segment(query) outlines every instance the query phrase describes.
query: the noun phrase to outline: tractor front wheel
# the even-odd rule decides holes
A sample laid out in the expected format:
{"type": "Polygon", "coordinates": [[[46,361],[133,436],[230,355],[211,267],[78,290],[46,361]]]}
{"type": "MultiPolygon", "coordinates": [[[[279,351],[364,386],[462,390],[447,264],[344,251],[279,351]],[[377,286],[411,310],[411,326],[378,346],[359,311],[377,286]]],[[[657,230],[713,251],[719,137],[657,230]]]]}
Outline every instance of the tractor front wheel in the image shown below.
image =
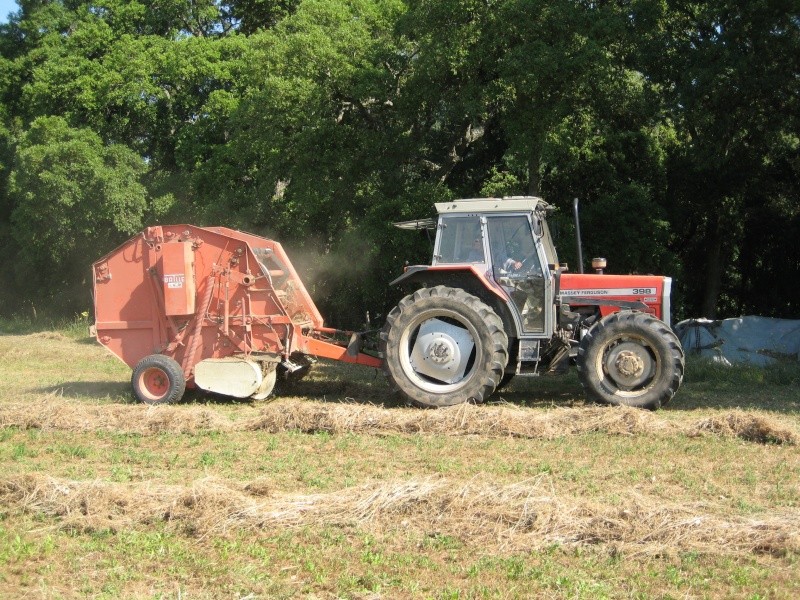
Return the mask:
{"type": "Polygon", "coordinates": [[[587,396],[591,399],[611,404],[656,410],[671,400],[682,382],[684,371],[684,352],[677,337],[665,323],[649,314],[633,311],[623,311],[605,317],[592,327],[584,336],[579,347],[577,363],[579,378],[587,396]]]}
{"type": "Polygon", "coordinates": [[[420,290],[406,297],[391,311],[381,334],[380,350],[384,357],[384,370],[391,383],[409,402],[422,407],[444,407],[466,402],[481,403],[495,390],[502,378],[508,359],[508,340],[499,316],[478,298],[460,289],[440,286],[420,290]]]}
{"type": "Polygon", "coordinates": [[[166,404],[180,400],[184,393],[186,383],[181,366],[173,359],[167,356],[159,354],[153,354],[141,359],[133,370],[131,381],[134,393],[138,400],[147,404],[166,404]]]}

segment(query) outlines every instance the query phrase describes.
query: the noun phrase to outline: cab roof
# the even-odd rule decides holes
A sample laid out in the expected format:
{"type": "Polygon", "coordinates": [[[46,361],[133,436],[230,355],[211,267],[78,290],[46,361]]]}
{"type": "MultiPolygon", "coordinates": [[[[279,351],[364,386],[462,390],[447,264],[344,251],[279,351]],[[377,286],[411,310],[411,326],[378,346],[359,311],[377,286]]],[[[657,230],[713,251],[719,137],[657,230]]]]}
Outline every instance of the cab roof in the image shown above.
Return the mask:
{"type": "Polygon", "coordinates": [[[539,197],[533,196],[509,196],[500,198],[478,198],[454,200],[435,204],[438,214],[465,213],[510,212],[519,212],[553,210],[552,206],[539,197]]]}
{"type": "MultiPolygon", "coordinates": [[[[508,196],[500,198],[482,198],[460,199],[447,202],[434,203],[439,215],[448,214],[466,214],[543,211],[552,211],[555,207],[549,204],[539,197],[533,196],[508,196]]],[[[436,220],[429,218],[392,223],[397,227],[403,229],[436,229],[436,220]]]]}

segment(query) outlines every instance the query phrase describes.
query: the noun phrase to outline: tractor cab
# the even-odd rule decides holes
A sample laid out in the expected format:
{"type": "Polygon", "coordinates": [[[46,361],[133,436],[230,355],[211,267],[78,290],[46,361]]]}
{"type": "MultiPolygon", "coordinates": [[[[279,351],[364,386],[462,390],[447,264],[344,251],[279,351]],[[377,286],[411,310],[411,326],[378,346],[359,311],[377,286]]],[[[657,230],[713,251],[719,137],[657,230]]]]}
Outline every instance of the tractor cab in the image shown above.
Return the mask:
{"type": "Polygon", "coordinates": [[[500,199],[471,199],[435,204],[439,213],[432,263],[433,268],[463,269],[467,265],[471,266],[495,293],[505,298],[519,338],[550,338],[555,327],[554,312],[545,308],[554,305],[553,271],[558,261],[544,214],[553,208],[538,197],[511,197],[500,199]]]}

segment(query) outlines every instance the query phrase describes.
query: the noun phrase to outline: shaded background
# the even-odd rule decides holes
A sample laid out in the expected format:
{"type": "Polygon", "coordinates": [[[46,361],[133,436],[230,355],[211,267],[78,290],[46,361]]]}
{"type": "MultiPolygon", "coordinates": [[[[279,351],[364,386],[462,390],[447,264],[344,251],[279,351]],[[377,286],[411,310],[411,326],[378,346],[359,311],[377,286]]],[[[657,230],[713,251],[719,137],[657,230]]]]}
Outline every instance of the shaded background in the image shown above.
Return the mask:
{"type": "Polygon", "coordinates": [[[392,221],[432,216],[434,201],[483,195],[540,194],[559,209],[552,221],[561,257],[575,267],[571,198],[581,198],[585,256],[606,256],[611,273],[659,273],[675,277],[675,318],[755,315],[797,318],[800,313],[800,204],[797,197],[800,180],[800,19],[796,2],[777,0],[696,2],[672,0],[589,2],[582,0],[134,0],[24,0],[0,33],[0,314],[76,314],[90,308],[89,264],[147,224],[174,222],[229,225],[282,241],[331,326],[358,327],[365,313],[383,315],[399,295],[386,284],[401,272],[404,261],[428,262],[431,248],[425,237],[392,229],[392,221]]]}

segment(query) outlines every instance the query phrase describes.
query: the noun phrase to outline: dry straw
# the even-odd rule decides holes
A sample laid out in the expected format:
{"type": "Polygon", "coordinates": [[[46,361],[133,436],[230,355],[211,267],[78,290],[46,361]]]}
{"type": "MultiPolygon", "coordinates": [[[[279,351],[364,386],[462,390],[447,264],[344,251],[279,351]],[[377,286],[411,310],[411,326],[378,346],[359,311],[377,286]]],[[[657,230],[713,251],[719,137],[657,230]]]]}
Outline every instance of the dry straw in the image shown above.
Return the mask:
{"type": "Polygon", "coordinates": [[[686,424],[668,420],[658,414],[630,408],[605,406],[535,410],[508,405],[475,406],[466,404],[448,409],[432,410],[389,408],[357,403],[346,404],[287,399],[268,404],[258,409],[256,416],[234,421],[213,407],[179,406],[144,407],[140,405],[89,405],[50,396],[38,404],[26,403],[0,405],[0,426],[78,431],[96,431],[101,430],[147,435],[164,433],[189,434],[201,431],[265,431],[276,433],[287,431],[345,433],[372,435],[399,434],[474,435],[536,439],[552,439],[597,432],[612,435],[714,435],[740,438],[752,442],[797,445],[800,437],[792,427],[771,416],[741,411],[726,412],[686,424]]]}
{"type": "Polygon", "coordinates": [[[231,427],[231,420],[212,409],[174,406],[148,406],[128,404],[94,405],[70,401],[51,396],[39,403],[11,404],[0,405],[0,426],[12,426],[25,429],[34,428],[46,430],[79,431],[110,431],[122,433],[156,434],[165,433],[193,433],[203,430],[228,431],[231,427]]]}
{"type": "Polygon", "coordinates": [[[733,411],[701,420],[695,423],[693,427],[693,433],[700,434],[708,432],[723,436],[736,437],[755,442],[762,443],[797,445],[799,437],[796,433],[783,426],[772,418],[762,415],[738,411],[733,411]]]}
{"type": "Polygon", "coordinates": [[[289,528],[336,526],[364,531],[405,530],[420,537],[448,535],[485,552],[513,552],[536,549],[556,544],[602,546],[616,553],[653,555],[692,550],[722,554],[763,553],[782,555],[800,550],[800,515],[795,511],[777,511],[756,519],[728,515],[724,507],[709,504],[679,505],[631,491],[610,504],[555,494],[547,476],[503,486],[479,477],[465,483],[441,479],[418,479],[374,482],[329,493],[263,495],[263,481],[257,491],[214,479],[203,479],[189,486],[70,481],[30,473],[0,481],[0,504],[33,514],[59,518],[60,527],[82,531],[115,530],[161,522],[182,533],[201,537],[223,535],[234,530],[249,529],[271,533],[289,528]]]}
{"type": "Polygon", "coordinates": [[[271,405],[264,408],[258,416],[242,423],[240,427],[247,430],[264,430],[272,432],[295,430],[306,432],[353,433],[386,433],[509,436],[534,439],[549,439],[592,432],[625,435],[663,431],[671,426],[651,413],[629,409],[608,410],[605,406],[575,409],[532,410],[508,405],[478,406],[467,404],[443,410],[387,409],[370,405],[348,404],[324,404],[312,402],[292,402],[271,405]]]}

